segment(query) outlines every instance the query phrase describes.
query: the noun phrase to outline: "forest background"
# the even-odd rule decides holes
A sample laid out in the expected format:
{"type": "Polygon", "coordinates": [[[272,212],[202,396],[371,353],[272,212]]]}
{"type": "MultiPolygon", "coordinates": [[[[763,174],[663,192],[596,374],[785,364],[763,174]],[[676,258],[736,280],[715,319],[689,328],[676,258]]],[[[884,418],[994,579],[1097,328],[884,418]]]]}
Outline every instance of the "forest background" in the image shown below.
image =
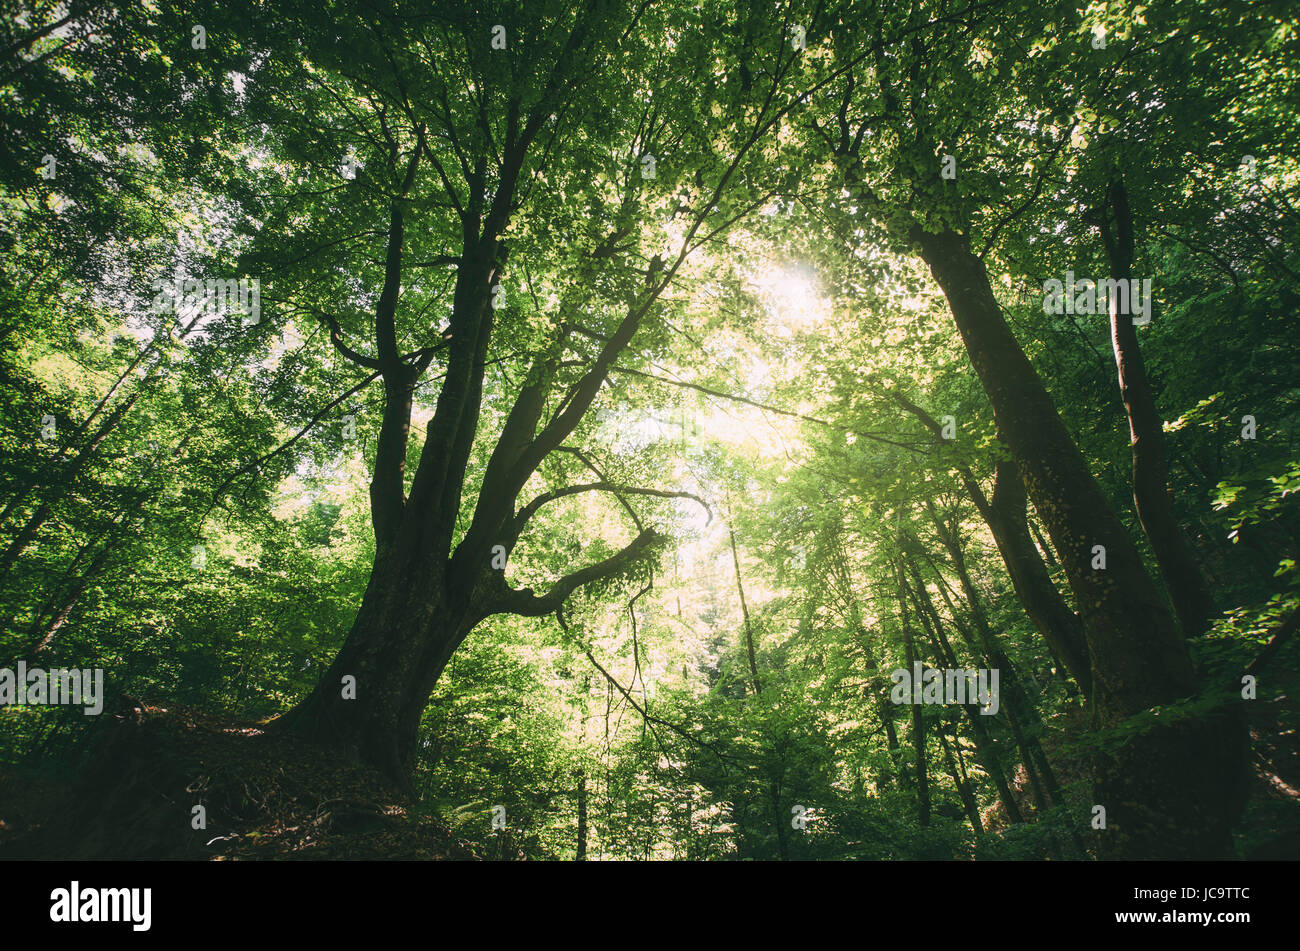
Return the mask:
{"type": "Polygon", "coordinates": [[[377,854],[558,858],[1147,858],[1300,856],[1296,723],[1300,454],[1297,432],[1300,41],[1289,4],[1260,2],[678,2],[41,3],[5,0],[0,38],[0,665],[105,670],[109,728],[77,707],[11,706],[0,713],[0,844],[67,823],[40,810],[71,789],[103,830],[102,855],[327,854],[331,834],[377,854]],[[891,700],[891,672],[914,666],[999,670],[1000,710],[891,700]],[[1084,287],[1062,307],[1045,306],[1045,281],[1150,281],[1149,323],[1084,287]],[[265,743],[292,743],[294,782],[267,779],[265,743]],[[394,814],[443,844],[383,838],[394,814]],[[161,768],[176,798],[146,791],[161,768]]]}

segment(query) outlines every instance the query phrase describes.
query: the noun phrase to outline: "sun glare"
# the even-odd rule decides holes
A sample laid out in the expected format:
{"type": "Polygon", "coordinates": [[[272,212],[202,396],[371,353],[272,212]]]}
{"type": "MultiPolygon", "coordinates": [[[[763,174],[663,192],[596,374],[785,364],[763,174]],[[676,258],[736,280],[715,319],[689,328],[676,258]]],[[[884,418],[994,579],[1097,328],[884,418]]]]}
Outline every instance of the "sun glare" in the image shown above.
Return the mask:
{"type": "Polygon", "coordinates": [[[752,287],[778,331],[784,334],[809,330],[829,315],[828,302],[820,295],[813,276],[808,269],[796,266],[785,267],[773,266],[759,273],[752,281],[752,287]]]}

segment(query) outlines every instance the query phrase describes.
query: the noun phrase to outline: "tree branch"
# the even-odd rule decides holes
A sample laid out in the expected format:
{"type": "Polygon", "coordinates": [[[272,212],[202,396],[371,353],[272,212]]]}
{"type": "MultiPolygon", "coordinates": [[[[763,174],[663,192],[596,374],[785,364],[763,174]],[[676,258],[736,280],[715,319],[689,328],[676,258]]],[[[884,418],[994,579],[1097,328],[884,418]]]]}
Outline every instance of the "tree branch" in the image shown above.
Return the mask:
{"type": "Polygon", "coordinates": [[[490,614],[509,613],[526,617],[541,617],[561,609],[568,596],[580,586],[609,577],[631,564],[653,543],[661,537],[654,530],[648,529],[643,531],[622,550],[607,558],[566,575],[554,583],[548,592],[540,596],[534,594],[531,588],[512,589],[507,586],[505,592],[492,607],[490,614]]]}
{"type": "Polygon", "coordinates": [[[683,491],[665,490],[643,487],[617,485],[613,483],[603,481],[601,482],[573,485],[550,491],[536,497],[520,510],[514,517],[513,529],[516,534],[522,533],[522,529],[535,513],[546,504],[561,498],[586,492],[600,491],[648,496],[660,498],[685,498],[698,502],[709,514],[709,521],[712,521],[712,512],[706,501],[693,493],[683,491]]]}

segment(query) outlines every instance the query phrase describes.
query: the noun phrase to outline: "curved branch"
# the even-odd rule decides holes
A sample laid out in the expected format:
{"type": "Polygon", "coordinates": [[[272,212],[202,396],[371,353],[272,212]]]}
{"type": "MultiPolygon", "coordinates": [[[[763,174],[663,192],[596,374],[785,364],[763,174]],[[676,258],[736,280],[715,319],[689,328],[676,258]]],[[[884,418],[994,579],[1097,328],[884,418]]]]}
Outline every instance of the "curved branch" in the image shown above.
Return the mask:
{"type": "MultiPolygon", "coordinates": [[[[601,482],[610,482],[608,477],[585,452],[575,447],[559,446],[556,450],[571,453],[594,473],[601,482]]],[[[631,518],[638,531],[643,531],[645,526],[636,511],[621,493],[615,492],[615,496],[621,505],[631,518]]]]}
{"type": "Polygon", "coordinates": [[[340,324],[337,318],[328,314],[321,313],[317,316],[327,326],[331,343],[344,357],[356,364],[371,370],[377,370],[381,367],[379,360],[364,355],[353,349],[343,342],[340,324]]]}
{"type": "Polygon", "coordinates": [[[625,486],[604,481],[573,485],[550,491],[536,497],[514,516],[513,529],[516,534],[521,533],[524,526],[539,509],[546,504],[557,499],[589,491],[603,491],[666,498],[686,498],[697,502],[708,512],[710,523],[712,519],[712,512],[706,501],[693,493],[684,491],[655,489],[646,487],[625,486]]]}
{"type": "Polygon", "coordinates": [[[568,596],[580,586],[612,576],[632,563],[653,543],[660,537],[655,531],[648,529],[643,531],[630,543],[614,555],[564,576],[554,583],[544,595],[535,595],[531,588],[512,589],[507,586],[504,592],[490,610],[489,614],[508,613],[526,617],[541,617],[561,609],[568,596]]]}

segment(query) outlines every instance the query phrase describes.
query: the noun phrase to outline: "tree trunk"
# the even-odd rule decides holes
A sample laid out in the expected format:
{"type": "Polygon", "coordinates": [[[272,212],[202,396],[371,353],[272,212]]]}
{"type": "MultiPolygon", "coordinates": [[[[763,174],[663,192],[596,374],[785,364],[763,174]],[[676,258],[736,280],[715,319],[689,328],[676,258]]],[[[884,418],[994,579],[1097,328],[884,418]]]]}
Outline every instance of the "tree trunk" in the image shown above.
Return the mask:
{"type": "Polygon", "coordinates": [[[577,834],[576,861],[585,861],[587,850],[587,786],[584,772],[579,771],[578,775],[577,806],[577,834]]]}
{"type": "Polygon", "coordinates": [[[1050,572],[1059,570],[1060,566],[1053,549],[1043,534],[1036,519],[1027,519],[1037,547],[1050,572]]]}
{"type": "Polygon", "coordinates": [[[977,836],[982,835],[984,831],[976,799],[965,777],[960,774],[956,765],[944,731],[940,728],[938,735],[948,771],[954,783],[973,830],[977,836]]]}
{"type": "Polygon", "coordinates": [[[986,519],[1002,556],[1018,598],[1030,620],[1040,632],[1058,660],[1067,669],[1086,696],[1092,691],[1091,670],[1082,623],[1079,618],[1068,606],[1050,577],[1045,564],[1029,533],[1026,514],[1026,497],[1023,483],[1013,463],[1003,462],[998,464],[995,474],[993,496],[986,519]]]}
{"type": "MultiPolygon", "coordinates": [[[[1007,720],[1020,752],[1039,809],[1049,808],[1050,804],[1044,789],[1044,780],[1053,793],[1054,798],[1059,799],[1057,782],[1036,735],[1042,726],[1036,707],[1021,685],[1016,669],[994,636],[968,569],[955,526],[942,521],[932,505],[927,502],[939,536],[951,556],[970,611],[970,618],[978,636],[978,644],[973,641],[953,612],[954,622],[967,637],[969,645],[977,656],[984,655],[990,664],[999,669],[1001,689],[1005,696],[1007,720]],[[1034,732],[1029,734],[1022,725],[1022,718],[1028,721],[1034,732]]],[[[920,580],[919,572],[914,562],[909,562],[918,585],[925,594],[926,604],[937,621],[937,614],[920,580]]]]}
{"type": "MultiPolygon", "coordinates": [[[[1120,314],[1115,293],[1109,301],[1109,317],[1120,392],[1130,427],[1134,505],[1183,632],[1188,637],[1205,632],[1216,610],[1193,549],[1173,512],[1162,420],[1157,410],[1130,312],[1120,314]]],[[[1109,184],[1107,199],[1109,216],[1103,216],[1101,229],[1110,268],[1110,277],[1130,285],[1135,249],[1132,219],[1125,189],[1120,178],[1109,184]]]]}
{"type": "MultiPolygon", "coordinates": [[[[982,262],[964,237],[948,229],[932,235],[917,228],[913,234],[923,257],[944,292],[973,365],[994,409],[997,425],[1019,467],[1026,488],[1059,554],[1080,608],[1093,667],[1092,725],[1108,729],[1143,711],[1191,696],[1196,686],[1191,658],[1180,632],[1123,525],[1093,477],[1038,376],[1005,321],[982,262]],[[1106,546],[1106,569],[1091,568],[1093,545],[1106,546]]],[[[1231,827],[1241,808],[1241,778],[1244,768],[1244,735],[1229,717],[1211,717],[1200,721],[1150,728],[1111,755],[1097,754],[1094,765],[1094,798],[1107,809],[1109,824],[1098,840],[1099,855],[1109,858],[1207,858],[1228,855],[1231,827]]]]}
{"type": "Polygon", "coordinates": [[[738,551],[734,531],[729,527],[729,536],[738,592],[742,613],[748,661],[752,679],[752,686],[755,694],[761,693],[762,689],[761,683],[757,668],[755,647],[750,617],[747,607],[738,557],[738,551]]]}
{"type": "Polygon", "coordinates": [[[101,549],[87,568],[61,597],[52,596],[48,606],[37,615],[28,631],[28,639],[32,643],[31,654],[35,655],[47,649],[54,638],[93,581],[100,575],[110,555],[117,547],[111,541],[101,549]]]}
{"type": "MultiPolygon", "coordinates": [[[[886,736],[887,747],[890,754],[890,762],[895,763],[900,746],[893,718],[894,705],[890,701],[888,695],[889,691],[886,687],[880,694],[878,700],[878,710],[886,736]]],[[[885,787],[894,785],[896,779],[892,769],[888,769],[880,777],[880,784],[885,787]]],[[[907,774],[905,768],[901,771],[905,783],[907,774]]]]}
{"type": "MultiPolygon", "coordinates": [[[[914,747],[917,788],[918,821],[923,827],[929,824],[930,806],[925,749],[924,721],[920,707],[913,696],[910,700],[912,742],[914,747]]],[[[901,565],[896,565],[899,602],[907,668],[913,670],[916,657],[907,608],[907,598],[901,565]]]]}
{"type": "Polygon", "coordinates": [[[452,598],[441,574],[429,575],[380,552],[377,557],[363,601],[343,647],[308,697],[276,722],[307,739],[334,748],[352,760],[372,764],[393,779],[404,780],[415,749],[421,715],[434,686],[451,655],[479,619],[468,614],[464,595],[452,598]],[[346,677],[356,678],[347,689],[346,677]]]}
{"type": "Polygon", "coordinates": [[[13,566],[51,515],[58,502],[73,489],[76,480],[82,471],[95,456],[96,451],[141,394],[137,392],[117,407],[107,418],[89,442],[58,475],[59,480],[46,495],[0,556],[0,582],[4,581],[13,566]]]}
{"type": "MultiPolygon", "coordinates": [[[[963,704],[962,709],[970,724],[980,759],[995,785],[1001,803],[1011,822],[1020,824],[1024,819],[1007,780],[992,733],[975,704],[963,704]]],[[[936,613],[928,620],[924,612],[918,607],[918,613],[927,632],[932,639],[935,651],[945,664],[954,669],[961,668],[936,613]],[[930,627],[930,620],[934,621],[934,626],[930,627]]]]}
{"type": "MultiPolygon", "coordinates": [[[[1069,607],[1053,582],[1045,564],[1029,533],[1024,485],[1014,463],[1002,459],[996,464],[992,500],[987,497],[969,467],[959,465],[957,472],[963,486],[988,526],[1006,566],[1018,599],[1030,620],[1042,635],[1058,664],[1063,665],[1086,696],[1091,688],[1091,670],[1081,621],[1069,607]]],[[[939,437],[941,426],[930,414],[906,398],[895,394],[894,399],[939,437]]]]}

